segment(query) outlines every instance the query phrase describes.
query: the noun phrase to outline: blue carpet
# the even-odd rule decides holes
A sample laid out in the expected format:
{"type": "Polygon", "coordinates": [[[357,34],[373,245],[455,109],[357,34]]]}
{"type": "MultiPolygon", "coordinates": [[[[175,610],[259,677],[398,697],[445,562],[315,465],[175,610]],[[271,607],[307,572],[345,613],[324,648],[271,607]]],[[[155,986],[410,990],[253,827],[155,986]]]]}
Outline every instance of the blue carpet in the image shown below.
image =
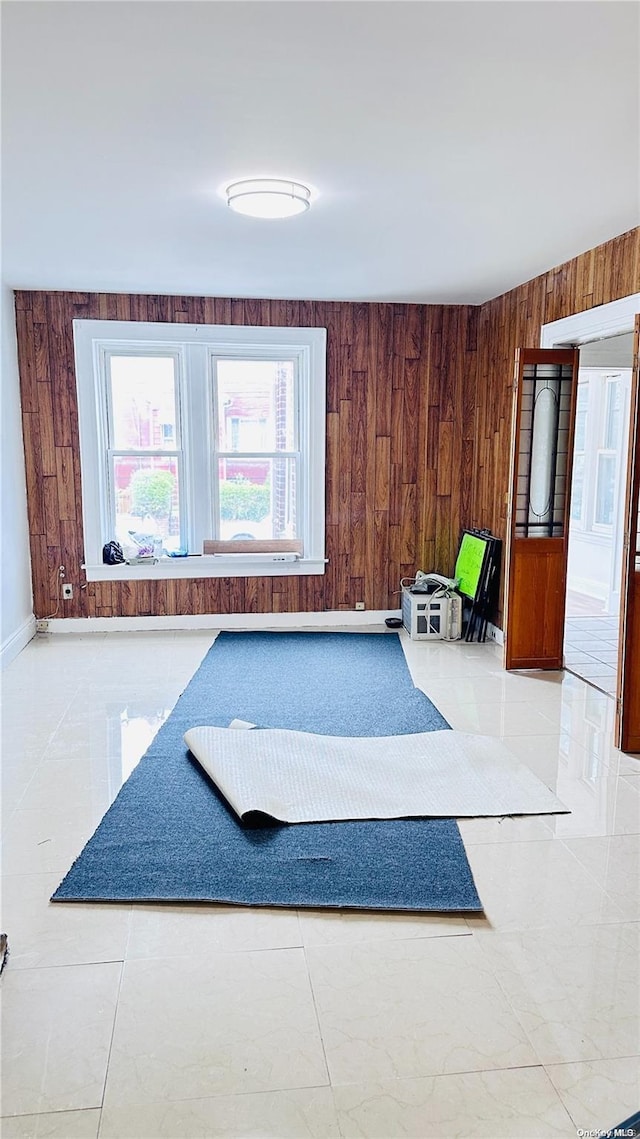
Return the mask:
{"type": "Polygon", "coordinates": [[[620,1139],[624,1136],[628,1139],[633,1139],[633,1137],[640,1135],[640,1111],[639,1111],[605,1134],[602,1139],[620,1139]]]}
{"type": "Polygon", "coordinates": [[[640,1110],[630,1117],[606,1133],[604,1131],[594,1130],[590,1132],[583,1132],[587,1135],[600,1135],[604,1139],[621,1139],[622,1136],[626,1139],[632,1139],[640,1135],[640,1110]]]}
{"type": "Polygon", "coordinates": [[[215,901],[256,905],[411,910],[482,910],[456,822],[452,819],[369,821],[266,826],[256,829],[242,825],[183,744],[183,732],[195,725],[227,726],[235,716],[265,726],[339,735],[382,736],[440,729],[449,726],[427,697],[413,686],[398,637],[386,634],[332,633],[221,633],[174,709],[55,894],[51,901],[215,901]]]}

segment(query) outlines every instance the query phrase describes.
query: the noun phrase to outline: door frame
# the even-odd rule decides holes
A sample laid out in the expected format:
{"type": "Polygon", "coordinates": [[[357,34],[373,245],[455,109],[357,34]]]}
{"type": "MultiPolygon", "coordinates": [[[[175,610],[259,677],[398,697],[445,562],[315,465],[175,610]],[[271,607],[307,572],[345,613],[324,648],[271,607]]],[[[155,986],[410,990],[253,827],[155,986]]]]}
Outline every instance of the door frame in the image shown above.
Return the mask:
{"type": "MultiPolygon", "coordinates": [[[[619,334],[635,332],[637,316],[640,312],[640,293],[635,293],[625,298],[572,315],[541,326],[541,347],[557,347],[571,345],[578,348],[583,344],[599,339],[605,339],[619,334]]],[[[621,659],[619,655],[616,700],[616,744],[622,746],[620,738],[622,685],[621,659]]],[[[629,441],[626,459],[628,472],[631,468],[631,434],[628,435],[629,441]]],[[[626,616],[621,612],[621,625],[626,616]]],[[[622,631],[624,639],[627,626],[622,631]]]]}
{"type": "MultiPolygon", "coordinates": [[[[546,348],[565,347],[579,347],[597,340],[634,332],[636,314],[640,311],[640,291],[618,300],[583,311],[541,326],[540,347],[546,348]]],[[[619,505],[619,524],[624,513],[624,495],[619,505]]],[[[630,411],[627,392],[625,407],[626,422],[630,411]]],[[[628,470],[629,456],[628,450],[625,457],[628,470]]]]}
{"type": "Polygon", "coordinates": [[[541,326],[540,347],[547,348],[573,346],[578,347],[595,339],[605,339],[623,333],[634,333],[635,316],[640,310],[640,291],[619,300],[583,311],[541,326]]]}

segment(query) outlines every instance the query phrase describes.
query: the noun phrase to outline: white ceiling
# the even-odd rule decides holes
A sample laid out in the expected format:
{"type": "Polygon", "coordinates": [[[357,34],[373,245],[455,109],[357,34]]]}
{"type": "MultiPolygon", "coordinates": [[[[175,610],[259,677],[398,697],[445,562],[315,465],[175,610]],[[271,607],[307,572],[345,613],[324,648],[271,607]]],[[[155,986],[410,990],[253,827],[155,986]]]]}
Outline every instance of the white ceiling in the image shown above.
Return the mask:
{"type": "Polygon", "coordinates": [[[639,223],[638,5],[625,2],[427,2],[322,0],[91,2],[4,2],[3,20],[3,277],[12,287],[91,289],[296,298],[481,302],[639,223]],[[218,191],[233,179],[260,175],[290,177],[309,183],[319,195],[309,213],[286,221],[264,222],[231,213],[218,191]]]}

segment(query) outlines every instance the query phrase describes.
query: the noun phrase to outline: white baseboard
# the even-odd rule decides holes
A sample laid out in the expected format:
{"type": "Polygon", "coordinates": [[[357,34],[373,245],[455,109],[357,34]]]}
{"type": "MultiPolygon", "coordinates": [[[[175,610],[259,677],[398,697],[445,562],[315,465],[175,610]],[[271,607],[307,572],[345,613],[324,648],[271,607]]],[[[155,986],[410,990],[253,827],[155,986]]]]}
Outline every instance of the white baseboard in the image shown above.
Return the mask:
{"type": "Polygon", "coordinates": [[[570,587],[572,591],[585,595],[599,601],[606,601],[608,594],[608,589],[607,584],[597,580],[578,576],[572,573],[570,587]]]}
{"type": "Polygon", "coordinates": [[[35,617],[32,615],[24,621],[13,634],[5,640],[0,648],[0,669],[4,669],[22,650],[31,640],[35,636],[36,630],[36,626],[35,617]]]}
{"type": "MultiPolygon", "coordinates": [[[[102,633],[111,631],[192,630],[265,630],[346,627],[361,627],[373,625],[382,625],[387,617],[401,617],[401,610],[361,611],[344,610],[316,612],[246,614],[220,614],[79,618],[54,618],[48,619],[46,633],[71,634],[102,633]]],[[[501,645],[505,644],[503,630],[489,622],[487,628],[487,638],[501,645]]],[[[29,640],[35,631],[35,621],[33,631],[24,643],[29,640]]]]}
{"type": "Polygon", "coordinates": [[[367,611],[340,610],[319,612],[246,614],[222,614],[75,618],[57,618],[48,620],[46,633],[79,634],[114,631],[188,630],[265,630],[317,628],[343,626],[355,627],[384,624],[385,617],[401,617],[401,610],[367,611]]]}
{"type": "Polygon", "coordinates": [[[504,646],[504,631],[490,622],[487,623],[487,637],[492,640],[493,640],[499,645],[504,646]]]}

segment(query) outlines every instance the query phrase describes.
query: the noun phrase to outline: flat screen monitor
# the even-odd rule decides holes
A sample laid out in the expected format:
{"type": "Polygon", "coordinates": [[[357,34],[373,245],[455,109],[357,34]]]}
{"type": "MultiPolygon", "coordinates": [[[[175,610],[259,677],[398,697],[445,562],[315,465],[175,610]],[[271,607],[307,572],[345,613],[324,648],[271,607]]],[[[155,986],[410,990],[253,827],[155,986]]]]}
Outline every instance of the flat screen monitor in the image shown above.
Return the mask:
{"type": "Polygon", "coordinates": [[[470,599],[475,601],[479,589],[483,567],[489,544],[487,539],[469,533],[464,531],[454,571],[454,577],[459,580],[459,592],[470,599]]]}

